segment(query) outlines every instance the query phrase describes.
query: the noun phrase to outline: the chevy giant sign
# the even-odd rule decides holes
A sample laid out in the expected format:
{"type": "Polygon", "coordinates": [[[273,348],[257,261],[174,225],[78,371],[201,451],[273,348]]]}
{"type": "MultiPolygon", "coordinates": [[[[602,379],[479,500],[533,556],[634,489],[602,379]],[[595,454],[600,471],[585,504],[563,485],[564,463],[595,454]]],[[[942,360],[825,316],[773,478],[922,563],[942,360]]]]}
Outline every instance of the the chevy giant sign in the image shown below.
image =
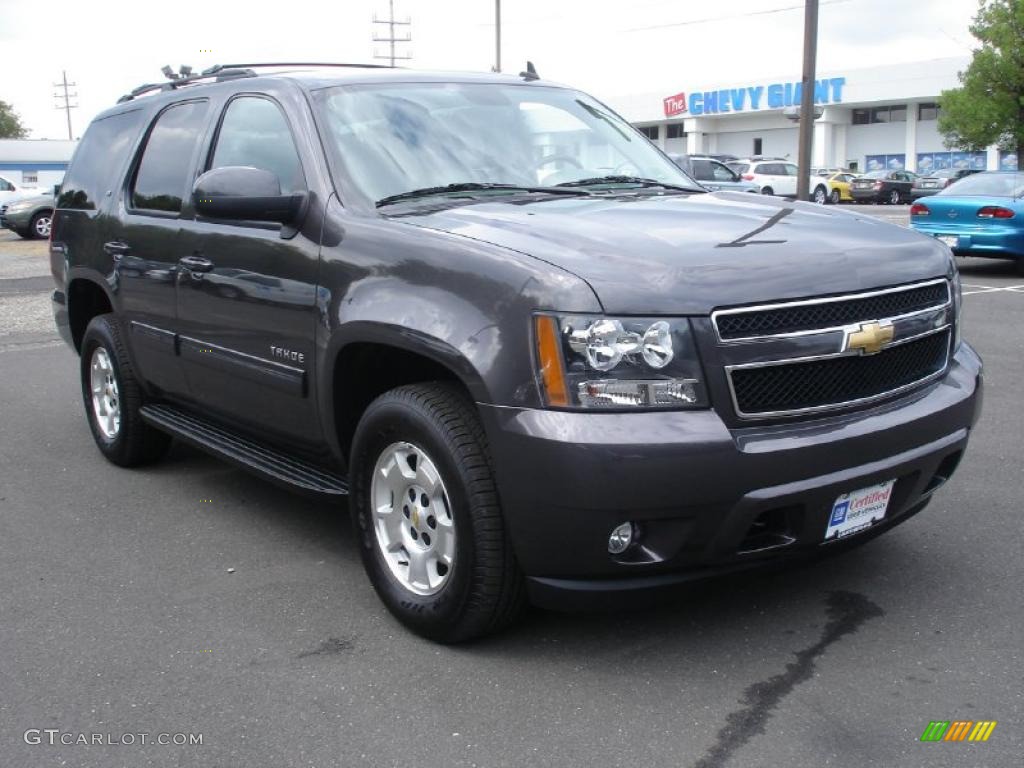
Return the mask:
{"type": "MultiPolygon", "coordinates": [[[[671,117],[686,113],[691,116],[695,116],[765,109],[779,109],[800,104],[802,97],[802,82],[788,82],[754,86],[704,91],[681,92],[663,99],[665,117],[671,117]]],[[[816,80],[814,98],[815,104],[841,103],[845,76],[816,80]]]]}

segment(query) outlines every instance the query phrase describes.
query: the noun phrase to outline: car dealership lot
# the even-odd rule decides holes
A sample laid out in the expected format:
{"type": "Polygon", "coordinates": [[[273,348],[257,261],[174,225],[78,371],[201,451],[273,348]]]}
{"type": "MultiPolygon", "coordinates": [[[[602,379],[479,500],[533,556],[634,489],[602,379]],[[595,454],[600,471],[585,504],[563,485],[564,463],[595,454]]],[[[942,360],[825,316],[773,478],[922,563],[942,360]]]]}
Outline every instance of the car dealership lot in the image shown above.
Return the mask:
{"type": "MultiPolygon", "coordinates": [[[[1020,515],[1022,414],[1018,387],[1024,373],[1024,281],[1009,262],[962,260],[966,336],[986,358],[986,412],[956,477],[923,513],[862,549],[811,565],[694,586],[657,609],[628,614],[568,615],[539,612],[500,636],[466,647],[435,646],[402,630],[375,598],[362,571],[344,510],[297,498],[183,446],[154,468],[125,472],[105,462],[92,443],[79,401],[76,360],[56,339],[47,301],[49,269],[40,246],[0,234],[0,585],[1,765],[506,766],[1004,766],[1018,763],[1024,742],[1020,638],[1024,632],[1020,515]],[[204,743],[196,746],[27,744],[28,729],[55,729],[72,734],[202,733],[204,743]],[[989,742],[921,744],[918,738],[932,720],[997,720],[989,742]]],[[[907,206],[847,206],[906,224],[907,206]]]]}

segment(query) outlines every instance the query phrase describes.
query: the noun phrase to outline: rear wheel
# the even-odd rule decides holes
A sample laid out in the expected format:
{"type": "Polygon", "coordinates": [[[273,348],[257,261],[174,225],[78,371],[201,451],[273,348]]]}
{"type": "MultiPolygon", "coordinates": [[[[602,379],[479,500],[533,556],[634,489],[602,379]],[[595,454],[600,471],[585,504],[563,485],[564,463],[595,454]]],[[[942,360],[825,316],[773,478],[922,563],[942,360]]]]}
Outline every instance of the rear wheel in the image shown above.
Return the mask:
{"type": "Polygon", "coordinates": [[[483,429],[472,405],[457,388],[443,382],[402,386],[382,395],[368,407],[357,428],[352,447],[352,504],[353,522],[365,569],[378,595],[399,621],[420,635],[442,642],[461,642],[496,631],[515,619],[525,603],[524,583],[506,534],[483,429]]]}
{"type": "Polygon", "coordinates": [[[766,186],[761,188],[761,194],[768,195],[773,195],[774,193],[773,189],[768,186],[766,186]]]}
{"type": "Polygon", "coordinates": [[[833,189],[829,196],[829,202],[832,204],[839,204],[841,200],[841,195],[839,189],[833,189]]]}
{"type": "Polygon", "coordinates": [[[898,205],[901,201],[901,196],[899,190],[894,189],[889,192],[888,200],[889,204],[894,205],[898,205]]]}
{"type": "Polygon", "coordinates": [[[813,202],[819,205],[826,205],[829,201],[828,190],[823,186],[817,186],[813,192],[812,197],[813,202]]]}
{"type": "Polygon", "coordinates": [[[141,386],[134,373],[114,317],[108,314],[94,317],[88,326],[82,339],[80,371],[83,398],[89,424],[98,448],[108,460],[121,466],[137,466],[154,461],[163,455],[170,443],[170,436],[145,424],[140,415],[143,399],[141,386]]]}

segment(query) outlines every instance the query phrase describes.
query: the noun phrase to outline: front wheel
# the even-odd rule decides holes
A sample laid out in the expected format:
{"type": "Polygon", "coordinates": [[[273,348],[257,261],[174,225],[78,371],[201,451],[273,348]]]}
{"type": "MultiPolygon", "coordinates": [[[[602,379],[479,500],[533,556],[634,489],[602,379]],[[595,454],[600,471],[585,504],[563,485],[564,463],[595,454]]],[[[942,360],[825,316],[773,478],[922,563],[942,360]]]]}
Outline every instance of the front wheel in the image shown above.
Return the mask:
{"type": "Polygon", "coordinates": [[[169,436],[147,425],[141,418],[140,409],[143,403],[141,384],[136,377],[113,315],[100,315],[91,320],[82,338],[80,370],[82,393],[89,424],[97,446],[106,458],[117,465],[128,467],[142,465],[156,460],[165,452],[170,443],[169,436]]]}
{"type": "Polygon", "coordinates": [[[416,633],[440,642],[461,642],[493,632],[513,621],[525,603],[524,581],[507,538],[483,428],[471,403],[455,386],[437,382],[399,387],[378,397],[366,410],[353,438],[351,475],[353,524],[365,569],[377,594],[396,618],[416,633]]]}
{"type": "Polygon", "coordinates": [[[822,186],[817,186],[814,191],[812,197],[813,202],[819,205],[826,205],[829,201],[828,191],[822,186]]]}
{"type": "Polygon", "coordinates": [[[829,203],[836,205],[841,202],[841,192],[837,189],[833,189],[829,196],[829,203]]]}
{"type": "Polygon", "coordinates": [[[49,238],[50,234],[52,215],[49,211],[43,211],[38,213],[32,218],[29,231],[30,235],[33,239],[45,239],[49,238]]]}

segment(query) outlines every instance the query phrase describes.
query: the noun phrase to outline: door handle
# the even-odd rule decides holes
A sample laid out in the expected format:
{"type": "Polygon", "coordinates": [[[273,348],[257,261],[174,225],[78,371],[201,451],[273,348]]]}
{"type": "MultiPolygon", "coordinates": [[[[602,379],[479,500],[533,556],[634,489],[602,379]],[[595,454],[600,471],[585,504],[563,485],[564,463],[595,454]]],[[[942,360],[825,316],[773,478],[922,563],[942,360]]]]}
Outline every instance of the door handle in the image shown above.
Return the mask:
{"type": "Polygon", "coordinates": [[[192,272],[209,272],[214,268],[214,264],[209,260],[201,256],[195,255],[183,257],[179,260],[179,264],[192,272]]]}
{"type": "Polygon", "coordinates": [[[129,245],[122,241],[110,241],[103,244],[103,250],[107,255],[111,256],[116,260],[128,253],[131,249],[129,245]]]}

